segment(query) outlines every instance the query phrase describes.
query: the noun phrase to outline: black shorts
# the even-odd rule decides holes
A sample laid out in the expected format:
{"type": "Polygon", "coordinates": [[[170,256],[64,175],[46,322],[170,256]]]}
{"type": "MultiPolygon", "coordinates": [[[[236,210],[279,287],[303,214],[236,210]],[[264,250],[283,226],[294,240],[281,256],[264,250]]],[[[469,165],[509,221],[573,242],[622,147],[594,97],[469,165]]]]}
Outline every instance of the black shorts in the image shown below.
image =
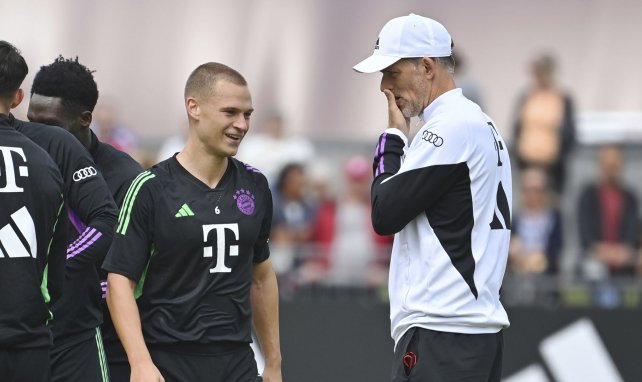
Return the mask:
{"type": "Polygon", "coordinates": [[[104,344],[109,371],[110,382],[130,382],[130,377],[131,371],[126,354],[120,342],[118,341],[105,341],[104,344]]]}
{"type": "Polygon", "coordinates": [[[51,382],[85,382],[89,381],[104,382],[110,382],[109,373],[99,328],[96,328],[95,337],[74,344],[69,346],[54,347],[51,352],[51,382]]]}
{"type": "Polygon", "coordinates": [[[443,382],[499,382],[501,378],[503,347],[503,332],[488,334],[466,334],[434,331],[421,328],[413,327],[404,334],[396,347],[394,357],[392,375],[392,382],[413,382],[420,381],[443,382]]]}
{"type": "Polygon", "coordinates": [[[248,343],[247,347],[222,354],[213,355],[203,354],[192,354],[167,350],[167,348],[150,346],[149,350],[153,361],[166,382],[259,382],[263,380],[259,376],[253,352],[248,343]]]}
{"type": "Polygon", "coordinates": [[[21,382],[25,381],[36,382],[48,382],[50,378],[49,357],[50,353],[49,346],[40,348],[14,349],[0,349],[0,381],[5,382],[21,382]]]}

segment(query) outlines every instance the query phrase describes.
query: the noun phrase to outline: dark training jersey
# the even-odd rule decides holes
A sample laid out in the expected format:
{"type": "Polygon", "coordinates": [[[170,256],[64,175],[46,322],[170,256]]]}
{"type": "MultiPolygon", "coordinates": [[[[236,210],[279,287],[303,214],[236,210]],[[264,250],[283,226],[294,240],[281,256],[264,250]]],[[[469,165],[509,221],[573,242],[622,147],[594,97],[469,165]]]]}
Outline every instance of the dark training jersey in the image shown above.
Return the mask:
{"type": "Polygon", "coordinates": [[[213,190],[185,170],[174,156],[138,176],[131,185],[121,209],[114,242],[102,267],[109,272],[123,275],[137,282],[135,291],[145,340],[147,344],[198,345],[227,341],[242,343],[251,343],[251,316],[250,289],[252,277],[252,265],[266,260],[269,256],[268,238],[271,226],[272,200],[265,175],[233,158],[228,158],[228,167],[218,186],[213,190]]]}
{"type": "Polygon", "coordinates": [[[49,300],[49,289],[61,288],[63,277],[62,272],[54,273],[48,271],[48,266],[57,263],[64,264],[65,256],[63,252],[50,254],[49,250],[58,217],[63,207],[63,181],[57,166],[45,151],[23,135],[17,132],[7,122],[5,118],[0,121],[0,349],[45,347],[51,344],[51,337],[46,324],[50,316],[47,304],[49,300]]]}
{"type": "MultiPolygon", "coordinates": [[[[67,278],[74,274],[81,274],[89,272],[96,272],[95,268],[101,264],[112,240],[114,227],[117,219],[117,209],[109,190],[101,174],[96,170],[96,166],[88,152],[76,138],[62,128],[17,120],[11,115],[0,115],[0,122],[11,125],[15,130],[26,136],[46,151],[57,165],[63,178],[65,203],[68,210],[65,214],[70,213],[78,217],[85,227],[81,235],[72,243],[66,241],[66,233],[64,229],[57,230],[52,252],[65,252],[67,260],[63,267],[67,278]]],[[[51,330],[56,330],[55,315],[51,330]]],[[[88,295],[92,291],[85,291],[88,295]]]]}
{"type": "MultiPolygon", "coordinates": [[[[67,346],[95,336],[95,328],[105,321],[111,322],[108,311],[103,308],[103,299],[104,293],[101,289],[102,280],[106,280],[106,273],[103,278],[102,272],[99,267],[85,267],[79,273],[70,268],[65,282],[63,295],[60,299],[52,308],[54,319],[51,326],[56,346],[67,346]]],[[[133,179],[143,171],[142,167],[132,158],[127,154],[117,150],[110,145],[100,142],[92,132],[89,152],[95,163],[98,171],[103,177],[117,204],[121,204],[127,190],[133,179]]],[[[72,211],[68,211],[62,219],[66,237],[66,243],[72,243],[77,241],[86,228],[82,220],[72,211]]],[[[103,334],[104,341],[118,339],[111,324],[103,334]]]]}

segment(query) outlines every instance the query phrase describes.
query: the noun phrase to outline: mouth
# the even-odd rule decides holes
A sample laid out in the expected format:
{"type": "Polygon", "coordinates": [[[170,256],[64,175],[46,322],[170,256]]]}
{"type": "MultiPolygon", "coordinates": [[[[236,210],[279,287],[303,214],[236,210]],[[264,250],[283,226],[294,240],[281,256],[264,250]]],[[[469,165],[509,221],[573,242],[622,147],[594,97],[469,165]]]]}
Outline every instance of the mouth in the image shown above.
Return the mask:
{"type": "Polygon", "coordinates": [[[236,142],[240,142],[242,140],[243,136],[242,134],[232,134],[226,133],[225,136],[230,139],[236,142]]]}

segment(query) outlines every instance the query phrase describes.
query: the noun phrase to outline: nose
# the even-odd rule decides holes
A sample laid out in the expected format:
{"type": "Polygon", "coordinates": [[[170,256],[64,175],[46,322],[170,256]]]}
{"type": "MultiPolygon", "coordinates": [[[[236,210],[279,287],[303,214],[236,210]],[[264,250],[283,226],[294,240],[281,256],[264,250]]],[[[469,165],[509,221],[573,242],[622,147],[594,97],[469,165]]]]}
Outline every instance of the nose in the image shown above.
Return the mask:
{"type": "Polygon", "coordinates": [[[385,72],[382,76],[380,84],[380,91],[387,90],[385,89],[392,91],[392,84],[389,77],[385,72]]]}
{"type": "Polygon", "coordinates": [[[235,120],[233,124],[234,127],[244,131],[245,133],[249,128],[249,118],[248,118],[243,114],[239,114],[237,118],[235,120]]]}

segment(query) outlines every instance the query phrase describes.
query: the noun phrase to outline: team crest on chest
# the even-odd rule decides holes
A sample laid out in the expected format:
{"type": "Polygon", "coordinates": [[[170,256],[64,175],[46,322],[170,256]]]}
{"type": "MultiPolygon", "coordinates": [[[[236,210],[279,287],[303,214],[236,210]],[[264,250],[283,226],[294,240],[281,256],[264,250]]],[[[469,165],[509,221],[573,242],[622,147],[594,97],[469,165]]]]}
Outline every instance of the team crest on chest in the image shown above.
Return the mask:
{"type": "Polygon", "coordinates": [[[246,215],[252,215],[255,210],[255,198],[253,194],[248,190],[244,189],[240,189],[235,192],[234,197],[237,206],[242,213],[246,215]]]}

